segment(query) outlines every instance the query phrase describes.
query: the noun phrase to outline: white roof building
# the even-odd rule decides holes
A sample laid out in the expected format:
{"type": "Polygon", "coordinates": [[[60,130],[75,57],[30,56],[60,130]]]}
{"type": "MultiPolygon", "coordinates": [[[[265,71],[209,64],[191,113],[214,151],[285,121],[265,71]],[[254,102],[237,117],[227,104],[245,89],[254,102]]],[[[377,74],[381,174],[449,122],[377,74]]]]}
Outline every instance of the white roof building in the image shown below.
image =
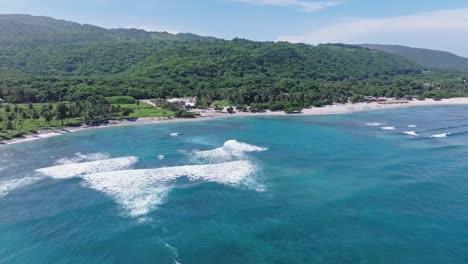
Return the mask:
{"type": "Polygon", "coordinates": [[[196,97],[191,98],[189,97],[187,98],[177,98],[167,99],[166,101],[170,103],[176,104],[180,104],[183,103],[184,105],[194,107],[196,105],[197,99],[196,97]]]}

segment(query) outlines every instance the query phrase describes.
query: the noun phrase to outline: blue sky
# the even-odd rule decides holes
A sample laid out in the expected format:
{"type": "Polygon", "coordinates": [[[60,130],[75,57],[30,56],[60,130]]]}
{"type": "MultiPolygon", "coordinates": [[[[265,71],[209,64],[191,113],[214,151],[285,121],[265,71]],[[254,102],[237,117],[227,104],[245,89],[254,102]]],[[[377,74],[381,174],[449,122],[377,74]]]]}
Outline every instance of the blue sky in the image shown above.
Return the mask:
{"type": "Polygon", "coordinates": [[[83,0],[75,1],[53,0],[0,0],[0,13],[27,13],[37,15],[43,15],[111,28],[120,27],[128,28],[132,27],[155,31],[188,32],[230,39],[236,37],[258,40],[301,42],[313,44],[331,42],[398,44],[451,51],[464,56],[468,55],[468,0],[394,0],[390,1],[370,0],[198,0],[83,0]]]}

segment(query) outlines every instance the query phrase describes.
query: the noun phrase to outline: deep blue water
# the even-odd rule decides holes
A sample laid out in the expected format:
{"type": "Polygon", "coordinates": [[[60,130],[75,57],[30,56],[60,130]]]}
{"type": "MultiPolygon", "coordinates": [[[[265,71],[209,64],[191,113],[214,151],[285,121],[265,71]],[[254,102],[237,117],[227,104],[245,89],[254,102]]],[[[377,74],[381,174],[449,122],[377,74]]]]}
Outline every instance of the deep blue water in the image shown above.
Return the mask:
{"type": "Polygon", "coordinates": [[[0,147],[0,263],[286,263],[468,263],[468,107],[455,106],[402,109],[343,115],[310,117],[236,118],[200,122],[113,128],[92,130],[36,141],[0,147]],[[413,130],[418,136],[403,134],[413,130]]]}

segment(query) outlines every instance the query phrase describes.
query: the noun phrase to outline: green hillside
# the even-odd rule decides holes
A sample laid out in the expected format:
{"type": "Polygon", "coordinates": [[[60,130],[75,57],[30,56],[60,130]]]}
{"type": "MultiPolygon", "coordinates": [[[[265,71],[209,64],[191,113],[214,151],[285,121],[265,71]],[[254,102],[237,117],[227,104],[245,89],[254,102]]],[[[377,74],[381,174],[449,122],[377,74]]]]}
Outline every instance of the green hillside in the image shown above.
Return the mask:
{"type": "Polygon", "coordinates": [[[375,50],[386,52],[397,55],[401,56],[415,63],[430,67],[445,69],[455,68],[456,69],[468,69],[468,59],[448,52],[427,49],[413,48],[404,46],[394,45],[361,44],[360,46],[375,50]]]}
{"type": "Polygon", "coordinates": [[[352,98],[359,100],[364,95],[385,95],[390,96],[417,95],[444,97],[462,95],[468,90],[465,84],[460,82],[459,76],[430,76],[422,73],[422,67],[399,56],[350,45],[329,45],[313,46],[301,44],[258,42],[236,39],[230,41],[188,34],[175,34],[129,29],[108,29],[50,18],[25,15],[0,15],[0,97],[12,102],[37,102],[82,100],[94,95],[114,96],[127,95],[137,98],[161,98],[177,96],[197,96],[206,102],[227,99],[237,104],[295,104],[303,106],[330,104],[334,102],[345,102],[352,98]],[[445,83],[440,90],[423,84],[434,80],[445,83]]]}
{"type": "Polygon", "coordinates": [[[214,38],[202,37],[187,33],[177,34],[176,35],[165,32],[147,32],[143,30],[135,29],[106,29],[91,25],[82,25],[78,23],[62,20],[58,20],[48,17],[25,15],[0,15],[0,43],[2,46],[7,45],[19,45],[23,47],[39,47],[45,45],[76,44],[94,42],[138,41],[151,40],[182,41],[209,40],[214,40],[214,38]]]}

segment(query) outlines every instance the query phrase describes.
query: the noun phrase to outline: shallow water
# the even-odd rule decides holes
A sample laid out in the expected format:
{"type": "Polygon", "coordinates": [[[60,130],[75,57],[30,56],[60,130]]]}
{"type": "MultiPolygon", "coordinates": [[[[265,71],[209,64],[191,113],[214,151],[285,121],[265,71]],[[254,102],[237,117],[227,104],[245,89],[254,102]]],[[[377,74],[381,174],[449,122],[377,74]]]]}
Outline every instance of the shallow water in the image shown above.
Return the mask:
{"type": "Polygon", "coordinates": [[[243,118],[172,124],[164,124],[91,130],[43,140],[0,147],[0,263],[429,263],[468,263],[468,107],[452,106],[402,109],[334,116],[301,117],[243,118]]]}

